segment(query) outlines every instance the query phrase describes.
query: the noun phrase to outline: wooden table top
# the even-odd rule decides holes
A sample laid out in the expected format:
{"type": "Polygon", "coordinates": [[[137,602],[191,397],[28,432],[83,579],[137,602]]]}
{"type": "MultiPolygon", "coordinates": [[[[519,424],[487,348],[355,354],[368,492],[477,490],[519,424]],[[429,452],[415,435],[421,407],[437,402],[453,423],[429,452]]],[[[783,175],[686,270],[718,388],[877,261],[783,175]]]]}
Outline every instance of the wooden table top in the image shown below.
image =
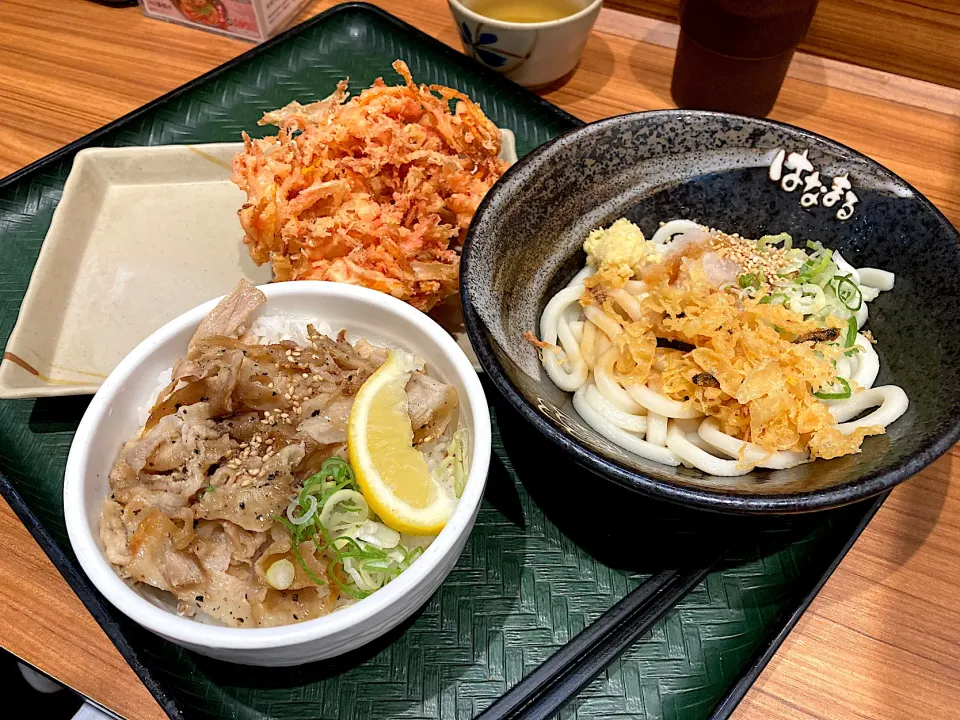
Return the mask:
{"type": "MultiPolygon", "coordinates": [[[[960,700],[960,458],[957,449],[894,491],[735,712],[737,720],[820,718],[921,719],[955,717],[960,700]]],[[[138,8],[116,9],[80,0],[6,0],[0,3],[0,175],[10,173],[250,48],[250,44],[143,17],[138,8]]],[[[772,117],[827,135],[874,158],[915,185],[956,224],[960,222],[960,92],[810,56],[797,55],[772,117]]],[[[0,645],[126,718],[163,718],[161,710],[6,504],[0,505],[0,626],[0,645]]],[[[670,107],[669,83],[677,28],[604,9],[578,69],[566,83],[543,93],[552,102],[587,121],[625,112],[670,107]]],[[[444,0],[382,0],[381,6],[450,45],[459,46],[444,0]]],[[[317,0],[305,14],[314,14],[336,3],[317,0]]]]}

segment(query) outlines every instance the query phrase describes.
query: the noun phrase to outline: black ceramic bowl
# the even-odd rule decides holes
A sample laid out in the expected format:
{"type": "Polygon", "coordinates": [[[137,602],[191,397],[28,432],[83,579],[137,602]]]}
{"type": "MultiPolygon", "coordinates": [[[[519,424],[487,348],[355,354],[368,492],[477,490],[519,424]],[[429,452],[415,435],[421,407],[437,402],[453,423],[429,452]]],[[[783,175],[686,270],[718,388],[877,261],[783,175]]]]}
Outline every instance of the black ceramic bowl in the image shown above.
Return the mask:
{"type": "Polygon", "coordinates": [[[843,145],[789,125],[723,114],[677,110],[619,116],[581,127],[539,148],[510,169],[486,196],[472,223],[463,253],[461,294],[467,330],[482,367],[512,407],[575,462],[610,481],[651,496],[720,511],[764,513],[809,511],[834,507],[880,493],[916,473],[950,448],[960,433],[960,239],[953,227],[929,201],[891,172],[843,145]],[[778,471],[759,470],[738,478],[717,478],[693,469],[667,467],[636,456],[608,442],[579,418],[568,394],[552,385],[522,333],[537,330],[544,305],[586,262],[581,247],[587,232],[626,215],[650,237],[660,222],[682,217],[749,237],[785,231],[802,240],[818,240],[842,253],[854,266],[880,267],[896,273],[896,287],[871,303],[867,327],[877,336],[881,368],[877,384],[899,384],[910,397],[910,409],[881,436],[867,438],[859,454],[778,471]],[[789,193],[768,178],[768,167],[777,149],[805,151],[828,188],[831,178],[846,173],[859,200],[850,219],[836,220],[838,206],[801,208],[801,190],[789,193]]]}

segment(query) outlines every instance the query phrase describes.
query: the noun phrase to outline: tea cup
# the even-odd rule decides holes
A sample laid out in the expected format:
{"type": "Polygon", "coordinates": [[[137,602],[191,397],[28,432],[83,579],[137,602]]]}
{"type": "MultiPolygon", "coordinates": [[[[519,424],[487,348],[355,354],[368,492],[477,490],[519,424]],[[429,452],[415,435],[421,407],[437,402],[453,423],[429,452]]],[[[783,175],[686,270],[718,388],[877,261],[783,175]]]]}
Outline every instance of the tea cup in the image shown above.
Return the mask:
{"type": "Polygon", "coordinates": [[[592,27],[602,6],[602,0],[569,0],[580,10],[556,20],[535,23],[502,21],[484,16],[471,9],[472,0],[447,0],[458,28],[465,53],[484,65],[527,87],[536,87],[546,85],[564,76],[575,68],[580,58],[592,27]]]}

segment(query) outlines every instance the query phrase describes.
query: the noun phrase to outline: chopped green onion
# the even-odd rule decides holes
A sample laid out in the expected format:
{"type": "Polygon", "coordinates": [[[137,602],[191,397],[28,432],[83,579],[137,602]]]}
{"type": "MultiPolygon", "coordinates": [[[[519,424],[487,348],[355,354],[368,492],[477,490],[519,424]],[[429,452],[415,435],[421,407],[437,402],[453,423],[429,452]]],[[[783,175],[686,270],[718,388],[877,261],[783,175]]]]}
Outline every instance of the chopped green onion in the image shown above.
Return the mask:
{"type": "Polygon", "coordinates": [[[775,292],[771,294],[763,297],[759,302],[762,304],[769,304],[771,303],[782,304],[789,298],[783,293],[775,292]]]}
{"type": "Polygon", "coordinates": [[[759,289],[762,281],[758,275],[753,273],[740,275],[738,278],[738,283],[739,287],[744,289],[752,287],[752,288],[759,289]]]}
{"type": "Polygon", "coordinates": [[[275,589],[280,590],[287,590],[292,584],[295,578],[295,569],[292,563],[286,558],[282,558],[271,564],[265,574],[265,578],[268,584],[275,589]]]}
{"type": "MultiPolygon", "coordinates": [[[[829,266],[832,256],[832,250],[820,247],[801,267],[798,276],[798,282],[808,282],[823,272],[829,266]]],[[[808,248],[811,243],[808,242],[808,248]]]]}
{"type": "Polygon", "coordinates": [[[792,238],[790,234],[785,232],[775,235],[765,235],[759,238],[757,245],[758,250],[762,250],[767,245],[774,245],[783,242],[783,247],[786,251],[792,248],[792,238]]]}
{"type": "Polygon", "coordinates": [[[318,472],[306,480],[298,496],[298,503],[303,504],[306,500],[307,496],[313,493],[317,487],[324,491],[319,502],[321,507],[327,497],[338,490],[351,484],[355,484],[355,476],[349,463],[338,457],[331,457],[323,462],[318,472]],[[331,481],[336,487],[331,489],[325,485],[331,481]]]}
{"type": "Polygon", "coordinates": [[[306,528],[310,528],[310,524],[299,528],[289,521],[286,517],[274,516],[273,519],[285,526],[291,535],[291,550],[293,555],[310,579],[317,585],[325,585],[324,581],[316,576],[306,564],[298,548],[299,543],[307,539],[302,534],[306,528]]]}
{"type": "Polygon", "coordinates": [[[851,316],[847,322],[847,330],[843,347],[848,348],[853,347],[858,333],[858,323],[855,316],[851,316]]]}
{"type": "Polygon", "coordinates": [[[365,543],[366,547],[362,546],[356,539],[348,535],[344,535],[333,540],[328,545],[333,546],[338,553],[340,557],[375,558],[379,559],[388,557],[385,552],[368,543],[365,543]],[[339,551],[335,546],[338,542],[346,542],[349,547],[351,545],[357,549],[350,552],[339,551]]]}
{"type": "Polygon", "coordinates": [[[331,572],[331,575],[341,591],[346,593],[355,599],[359,600],[368,597],[370,593],[357,588],[351,584],[343,584],[335,572],[331,572]]]}
{"type": "Polygon", "coordinates": [[[284,525],[294,538],[298,538],[301,529],[293,525],[287,518],[280,516],[274,516],[272,519],[277,522],[279,522],[284,525]]]}
{"type": "Polygon", "coordinates": [[[314,518],[314,525],[316,528],[317,533],[324,544],[321,548],[321,552],[329,544],[327,540],[329,533],[320,519],[319,515],[314,518]]]}
{"type": "Polygon", "coordinates": [[[308,576],[312,582],[319,586],[327,584],[323,580],[316,576],[306,563],[299,551],[298,546],[295,542],[291,548],[293,555],[301,567],[308,576]]]}
{"type": "MultiPolygon", "coordinates": [[[[333,535],[342,531],[340,525],[334,523],[329,531],[322,520],[320,511],[336,493],[346,490],[360,493],[352,467],[344,460],[335,457],[325,460],[318,472],[307,479],[298,493],[291,499],[286,516],[273,518],[287,529],[291,537],[291,551],[294,558],[310,579],[319,586],[326,581],[317,576],[306,563],[299,545],[308,540],[313,540],[316,553],[329,560],[327,581],[336,585],[343,594],[361,600],[379,587],[397,577],[423,550],[419,548],[409,551],[402,544],[399,548],[403,555],[391,554],[372,544],[353,538],[357,530],[342,529],[347,534],[333,535]],[[341,579],[337,572],[344,572],[346,580],[341,579]],[[348,570],[345,561],[350,561],[348,570]]],[[[363,510],[360,498],[344,498],[337,506],[347,512],[359,512],[363,510]]],[[[452,461],[462,463],[461,454],[465,453],[465,444],[453,443],[452,461]]]]}
{"type": "Polygon", "coordinates": [[[290,522],[286,517],[280,516],[273,516],[273,520],[282,524],[290,533],[293,539],[294,543],[302,542],[310,538],[313,534],[311,530],[312,522],[299,527],[290,522]]]}
{"type": "Polygon", "coordinates": [[[306,498],[307,502],[294,505],[292,503],[287,512],[287,518],[295,525],[299,527],[309,522],[317,511],[317,502],[315,496],[309,495],[306,498]]]}
{"type": "Polygon", "coordinates": [[[362,599],[368,596],[368,592],[352,587],[351,584],[344,584],[339,578],[334,566],[339,563],[343,568],[343,560],[348,556],[339,555],[330,563],[329,570],[329,575],[339,587],[341,591],[346,593],[355,599],[362,599]]]}
{"type": "Polygon", "coordinates": [[[457,498],[461,497],[465,488],[468,474],[467,469],[468,439],[465,429],[461,428],[454,435],[450,443],[448,451],[448,460],[452,468],[453,481],[454,491],[457,498]]]}
{"type": "Polygon", "coordinates": [[[840,392],[814,392],[813,394],[818,398],[824,400],[836,400],[850,398],[852,391],[849,384],[843,377],[837,377],[836,382],[844,389],[840,392]]]}
{"type": "Polygon", "coordinates": [[[849,310],[855,312],[860,309],[862,302],[862,294],[856,283],[848,276],[842,276],[836,282],[835,290],[837,297],[844,306],[849,310]]]}

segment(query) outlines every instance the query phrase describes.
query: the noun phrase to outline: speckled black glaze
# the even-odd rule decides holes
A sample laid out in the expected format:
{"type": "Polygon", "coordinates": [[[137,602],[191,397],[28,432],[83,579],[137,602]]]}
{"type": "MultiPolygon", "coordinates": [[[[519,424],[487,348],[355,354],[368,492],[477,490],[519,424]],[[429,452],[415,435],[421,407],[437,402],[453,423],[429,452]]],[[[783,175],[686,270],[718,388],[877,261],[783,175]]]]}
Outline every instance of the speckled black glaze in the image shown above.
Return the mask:
{"type": "Polygon", "coordinates": [[[778,123],[723,114],[680,110],[624,115],[581,127],[539,148],[508,171],[486,197],[473,220],[463,254],[461,292],[467,330],[482,366],[511,405],[572,459],[609,480],[642,493],[695,506],[733,512],[800,512],[834,507],[880,493],[916,473],[950,448],[960,433],[960,237],[941,213],[903,180],[855,151],[809,132],[778,123]],[[587,231],[623,216],[635,221],[649,237],[660,222],[683,217],[751,237],[783,231],[839,249],[854,266],[881,267],[897,273],[896,288],[871,303],[868,327],[877,335],[881,369],[877,384],[901,384],[910,398],[910,410],[881,436],[866,439],[861,454],[780,471],[756,471],[740,478],[715,478],[694,470],[667,467],[636,456],[608,442],[579,419],[569,396],[551,383],[521,333],[535,329],[546,302],[585,262],[580,247],[587,231]],[[823,178],[847,172],[860,201],[851,220],[834,220],[837,207],[803,209],[797,192],[787,194],[767,178],[767,165],[778,147],[805,150],[823,178]]]}

